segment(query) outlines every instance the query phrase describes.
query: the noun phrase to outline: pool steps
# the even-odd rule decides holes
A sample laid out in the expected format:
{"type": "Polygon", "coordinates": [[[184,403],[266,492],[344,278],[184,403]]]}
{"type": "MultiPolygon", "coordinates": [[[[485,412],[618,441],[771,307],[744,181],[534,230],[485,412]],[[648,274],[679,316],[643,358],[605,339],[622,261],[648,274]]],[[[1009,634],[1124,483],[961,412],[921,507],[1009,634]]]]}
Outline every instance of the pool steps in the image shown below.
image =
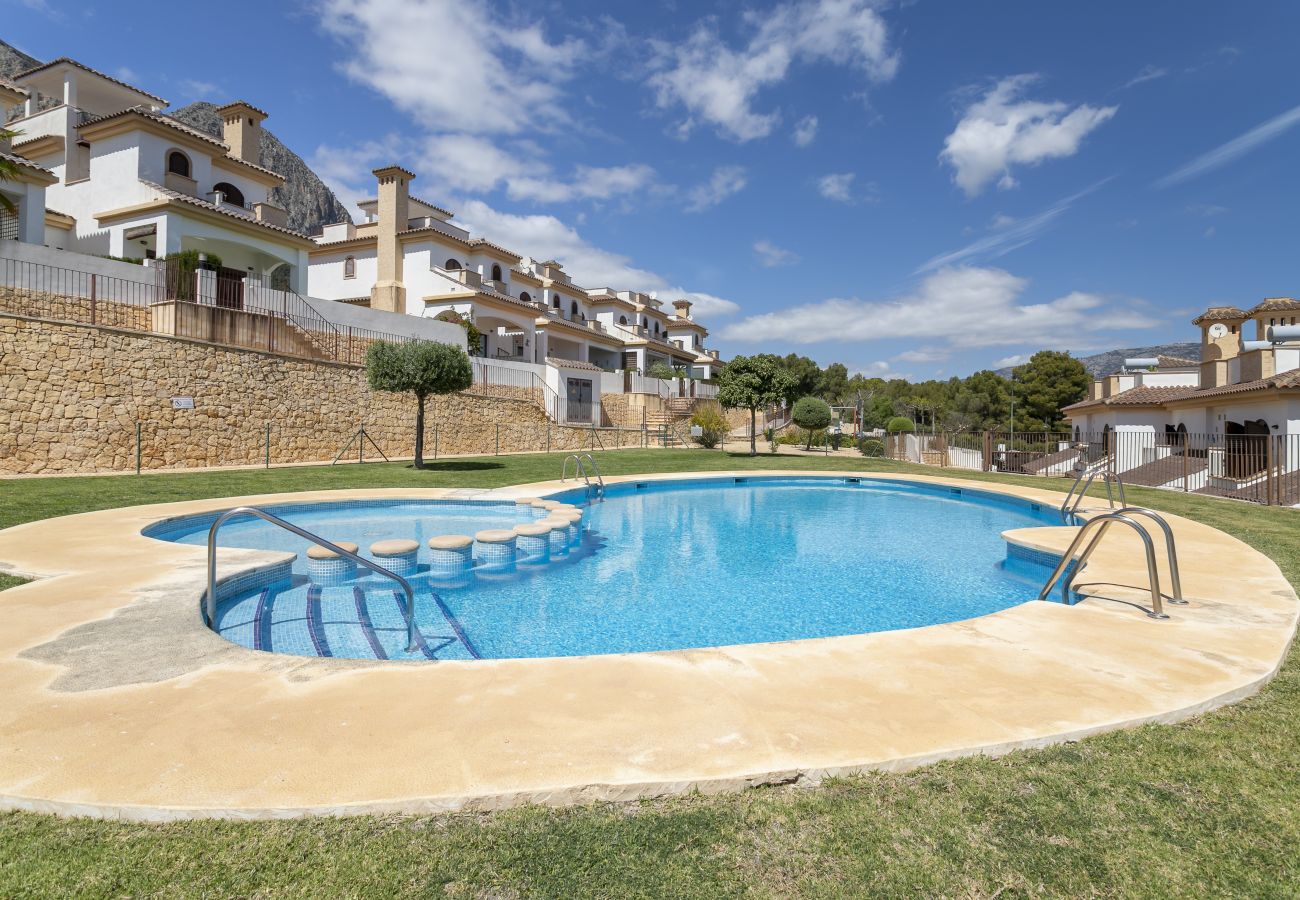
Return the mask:
{"type": "MultiPolygon", "coordinates": [[[[519,565],[534,567],[568,557],[571,550],[580,546],[583,532],[583,509],[573,504],[531,497],[516,500],[516,508],[525,520],[513,528],[487,529],[473,535],[439,535],[428,540],[428,573],[437,579],[454,580],[474,572],[509,572],[519,565]]],[[[379,565],[399,576],[407,577],[419,573],[420,545],[414,540],[386,540],[371,544],[368,555],[379,565]]],[[[307,575],[312,582],[323,585],[339,585],[357,577],[356,564],[320,546],[307,550],[307,575]]],[[[340,541],[339,546],[357,553],[357,544],[340,541]]]]}

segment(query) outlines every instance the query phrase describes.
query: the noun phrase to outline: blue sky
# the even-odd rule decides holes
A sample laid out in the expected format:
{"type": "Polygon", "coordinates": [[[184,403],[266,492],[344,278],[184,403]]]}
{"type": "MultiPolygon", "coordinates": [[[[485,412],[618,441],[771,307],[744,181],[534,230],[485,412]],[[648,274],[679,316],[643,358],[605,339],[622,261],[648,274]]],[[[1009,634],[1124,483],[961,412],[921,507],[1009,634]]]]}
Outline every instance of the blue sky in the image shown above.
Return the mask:
{"type": "Polygon", "coordinates": [[[795,351],[873,375],[960,376],[1048,347],[1079,353],[1196,337],[1188,319],[1209,305],[1296,294],[1294,199],[1300,186],[1300,83],[1293,72],[1300,3],[1112,2],[791,0],[787,2],[517,2],[405,0],[174,4],[163,14],[122,15],[115,5],[47,0],[7,0],[5,40],[42,60],[67,54],[173,101],[245,99],[269,111],[268,125],[350,202],[372,192],[369,169],[396,161],[416,171],[415,194],[458,211],[458,219],[518,252],[562,259],[581,284],[699,295],[698,312],[723,354],[795,351]]]}

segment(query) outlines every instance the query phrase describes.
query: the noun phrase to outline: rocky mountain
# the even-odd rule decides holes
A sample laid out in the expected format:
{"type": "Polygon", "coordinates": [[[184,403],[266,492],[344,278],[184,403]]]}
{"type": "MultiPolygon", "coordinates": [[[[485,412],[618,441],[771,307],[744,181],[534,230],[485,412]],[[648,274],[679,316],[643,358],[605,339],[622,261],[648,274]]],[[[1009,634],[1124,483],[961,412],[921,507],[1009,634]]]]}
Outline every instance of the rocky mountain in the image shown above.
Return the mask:
{"type": "MultiPolygon", "coordinates": [[[[1121,368],[1125,359],[1132,358],[1147,358],[1159,356],[1168,356],[1199,360],[1201,355],[1200,344],[1196,342],[1178,342],[1144,347],[1117,349],[1089,356],[1079,358],[1091,375],[1097,377],[1114,373],[1121,368]]],[[[1008,378],[1012,375],[1012,367],[1006,367],[995,371],[1001,377],[1008,378]]]]}
{"type": "MultiPolygon", "coordinates": [[[[286,209],[290,228],[309,234],[318,232],[323,225],[352,220],[348,210],[300,157],[281,142],[271,130],[264,131],[259,164],[284,176],[285,184],[273,191],[272,200],[286,209]]],[[[170,112],[171,116],[187,124],[220,138],[222,134],[222,123],[215,104],[198,102],[170,112]]],[[[42,63],[0,40],[0,77],[9,78],[42,63]]]]}
{"type": "MultiPolygon", "coordinates": [[[[298,155],[288,148],[269,130],[264,130],[259,161],[260,165],[285,177],[285,184],[272,192],[272,201],[286,208],[290,227],[308,234],[319,232],[322,226],[342,221],[352,221],[347,209],[335,195],[298,155]]],[[[223,130],[221,118],[215,105],[205,102],[197,102],[168,113],[175,119],[220,138],[223,130]]]]}
{"type": "Polygon", "coordinates": [[[19,73],[40,65],[40,61],[23,53],[5,42],[0,41],[0,77],[10,78],[19,73]]]}

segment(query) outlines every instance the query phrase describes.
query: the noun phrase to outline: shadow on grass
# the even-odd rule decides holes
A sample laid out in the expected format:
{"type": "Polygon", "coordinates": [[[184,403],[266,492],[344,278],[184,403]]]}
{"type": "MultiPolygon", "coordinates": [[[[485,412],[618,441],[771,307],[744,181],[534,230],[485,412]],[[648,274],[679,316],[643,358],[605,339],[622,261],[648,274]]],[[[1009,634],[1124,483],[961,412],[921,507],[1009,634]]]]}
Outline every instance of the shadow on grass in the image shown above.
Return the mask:
{"type": "MultiPolygon", "coordinates": [[[[444,461],[426,461],[421,471],[433,473],[442,472],[459,472],[489,470],[504,468],[504,464],[497,462],[489,462],[478,460],[448,460],[444,461]]],[[[413,464],[406,467],[414,469],[413,464]]]]}

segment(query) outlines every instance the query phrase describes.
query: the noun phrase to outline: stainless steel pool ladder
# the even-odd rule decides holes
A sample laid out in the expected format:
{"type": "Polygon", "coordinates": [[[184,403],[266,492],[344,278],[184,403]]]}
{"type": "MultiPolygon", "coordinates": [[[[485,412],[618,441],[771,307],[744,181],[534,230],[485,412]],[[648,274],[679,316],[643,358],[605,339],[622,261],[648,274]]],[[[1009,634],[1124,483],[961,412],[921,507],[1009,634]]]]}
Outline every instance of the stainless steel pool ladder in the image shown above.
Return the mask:
{"type": "Polygon", "coordinates": [[[1147,564],[1152,606],[1146,613],[1150,618],[1169,619],[1163,610],[1164,599],[1161,590],[1154,545],[1149,529],[1133,517],[1143,517],[1153,521],[1162,529],[1165,540],[1172,590],[1168,603],[1179,605],[1187,604],[1182,594],[1180,574],[1173,532],[1165,519],[1155,511],[1146,508],[1126,507],[1102,514],[1085,522],[1040,592],[1037,599],[1046,600],[1055,584],[1060,580],[1062,601],[1067,603],[1074,581],[1086,566],[1089,558],[1113,523],[1119,522],[1130,526],[1142,539],[1147,564]],[[1084,540],[1095,528],[1097,532],[1084,547],[1084,540]],[[1072,560],[1077,562],[1073,571],[1064,575],[1072,560]],[[1082,545],[1083,549],[1076,561],[1074,556],[1082,545]]]}
{"type": "Polygon", "coordinates": [[[1107,491],[1108,507],[1115,509],[1115,500],[1112,485],[1118,486],[1120,506],[1127,506],[1124,482],[1120,475],[1109,470],[1109,459],[1103,459],[1080,469],[1075,480],[1060,507],[1061,516],[1064,523],[1070,524],[1094,480],[1101,475],[1107,491]]]}
{"type": "Polygon", "coordinates": [[[566,457],[562,465],[562,474],[561,481],[565,482],[568,478],[568,465],[571,459],[575,465],[574,479],[581,475],[588,488],[592,488],[592,481],[587,467],[589,465],[596,478],[596,490],[597,496],[603,495],[605,488],[602,475],[594,458],[589,452],[581,454],[571,454],[566,457]]]}
{"type": "Polygon", "coordinates": [[[405,579],[373,562],[263,510],[251,507],[239,507],[225,512],[218,516],[209,529],[208,538],[208,583],[205,605],[206,617],[210,628],[216,631],[216,541],[218,530],[226,521],[241,515],[254,516],[325,548],[381,576],[391,579],[399,584],[406,596],[405,617],[408,643],[407,652],[414,653],[418,648],[418,633],[415,621],[415,606],[413,589],[405,579]]]}

